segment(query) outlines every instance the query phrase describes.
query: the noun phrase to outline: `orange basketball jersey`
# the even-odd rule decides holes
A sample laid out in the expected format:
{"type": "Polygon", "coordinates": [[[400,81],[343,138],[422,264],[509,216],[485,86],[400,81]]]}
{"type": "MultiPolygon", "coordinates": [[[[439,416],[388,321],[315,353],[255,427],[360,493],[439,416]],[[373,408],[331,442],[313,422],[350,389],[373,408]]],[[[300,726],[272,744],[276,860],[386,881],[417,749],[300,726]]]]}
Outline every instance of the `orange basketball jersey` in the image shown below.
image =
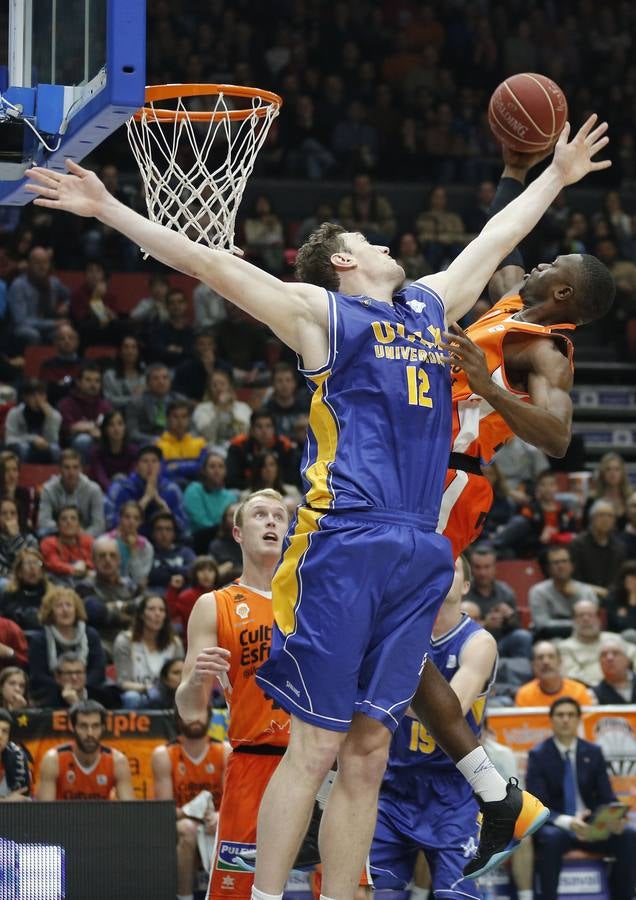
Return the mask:
{"type": "MultiPolygon", "coordinates": [[[[519,295],[510,295],[499,300],[490,311],[481,317],[467,329],[467,334],[484,352],[491,377],[497,385],[524,400],[528,400],[528,394],[511,388],[505,371],[503,351],[504,340],[510,334],[522,334],[528,336],[552,337],[559,344],[573,368],[573,347],[571,341],[564,335],[556,333],[557,329],[573,330],[575,326],[568,323],[546,326],[520,321],[513,316],[524,307],[519,295]]],[[[514,434],[501,416],[488,404],[471,391],[466,374],[456,366],[452,374],[453,423],[452,440],[452,451],[467,454],[489,464],[497,450],[514,434]]]]}
{"type": "Polygon", "coordinates": [[[232,746],[264,744],[285,747],[289,742],[290,716],[266,697],[256,682],[254,676],[260,665],[268,659],[270,653],[273,620],[272,599],[236,582],[216,592],[218,645],[231,651],[231,664],[228,676],[232,691],[226,693],[230,710],[229,737],[232,746]]]}
{"type": "Polygon", "coordinates": [[[202,791],[207,789],[212,794],[215,807],[217,811],[220,805],[225,764],[224,744],[210,739],[205,753],[201,759],[197,761],[193,760],[186,752],[181,742],[177,740],[167,745],[167,750],[171,763],[171,774],[173,790],[173,794],[177,807],[181,807],[190,801],[202,791]]]}
{"type": "Polygon", "coordinates": [[[68,744],[57,747],[58,761],[58,774],[56,788],[56,800],[108,800],[115,785],[113,750],[100,744],[97,760],[88,770],[82,767],[75,756],[72,745],[68,744]]]}

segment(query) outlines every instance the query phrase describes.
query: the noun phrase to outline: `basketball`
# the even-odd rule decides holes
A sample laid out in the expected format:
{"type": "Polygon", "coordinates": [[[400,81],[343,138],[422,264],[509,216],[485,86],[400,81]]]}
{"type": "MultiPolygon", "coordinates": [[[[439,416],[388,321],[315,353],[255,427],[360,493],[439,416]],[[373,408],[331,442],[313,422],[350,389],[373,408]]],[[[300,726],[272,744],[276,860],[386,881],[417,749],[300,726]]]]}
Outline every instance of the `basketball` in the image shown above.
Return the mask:
{"type": "Polygon", "coordinates": [[[566,98],[560,87],[548,77],[533,73],[522,73],[507,78],[494,91],[489,102],[488,113],[490,127],[496,138],[507,147],[518,152],[535,152],[550,148],[556,141],[567,119],[568,109],[566,98]]]}

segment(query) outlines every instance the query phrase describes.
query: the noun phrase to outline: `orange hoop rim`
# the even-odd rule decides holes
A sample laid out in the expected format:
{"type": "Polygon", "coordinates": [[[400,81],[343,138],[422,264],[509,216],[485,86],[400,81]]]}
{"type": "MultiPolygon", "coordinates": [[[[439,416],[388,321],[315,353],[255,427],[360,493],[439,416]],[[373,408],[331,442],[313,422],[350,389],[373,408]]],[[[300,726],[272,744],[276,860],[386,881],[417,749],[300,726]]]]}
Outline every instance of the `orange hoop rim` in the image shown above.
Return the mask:
{"type": "Polygon", "coordinates": [[[163,100],[197,96],[216,96],[223,93],[228,96],[262,100],[264,104],[256,108],[220,111],[194,111],[174,110],[144,106],[137,110],[131,118],[140,123],[145,116],[160,123],[172,123],[187,120],[193,122],[242,121],[252,117],[265,118],[272,107],[279,109],[283,104],[282,98],[276,93],[255,87],[220,84],[165,84],[145,86],[145,103],[152,103],[163,100]]]}

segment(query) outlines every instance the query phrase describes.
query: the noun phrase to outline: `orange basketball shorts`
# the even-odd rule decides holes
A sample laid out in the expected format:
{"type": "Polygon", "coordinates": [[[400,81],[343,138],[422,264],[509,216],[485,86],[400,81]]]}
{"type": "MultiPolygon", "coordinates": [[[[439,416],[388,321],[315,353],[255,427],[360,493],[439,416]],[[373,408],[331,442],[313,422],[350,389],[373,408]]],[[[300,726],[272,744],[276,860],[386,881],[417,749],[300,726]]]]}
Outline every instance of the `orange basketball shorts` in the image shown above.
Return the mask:
{"type": "Polygon", "coordinates": [[[492,486],[486,477],[461,470],[449,469],[447,473],[444,492],[440,509],[438,530],[451,541],[454,559],[465,551],[468,546],[479,537],[493,500],[492,486]]]}

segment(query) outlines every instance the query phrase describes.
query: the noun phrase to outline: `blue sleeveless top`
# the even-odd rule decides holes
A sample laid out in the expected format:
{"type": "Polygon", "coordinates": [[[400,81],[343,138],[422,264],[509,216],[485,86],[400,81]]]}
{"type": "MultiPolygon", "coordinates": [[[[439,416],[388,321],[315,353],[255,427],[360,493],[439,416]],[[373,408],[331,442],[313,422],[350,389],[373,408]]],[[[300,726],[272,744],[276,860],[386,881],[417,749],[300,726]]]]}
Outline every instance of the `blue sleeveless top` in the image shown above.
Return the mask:
{"type": "Polygon", "coordinates": [[[429,517],[433,531],[436,526],[451,441],[451,405],[450,372],[438,345],[445,326],[442,298],[421,283],[411,283],[394,296],[394,306],[368,297],[329,293],[329,358],[320,370],[301,369],[312,392],[307,443],[305,447],[302,468],[306,504],[317,510],[386,510],[429,517]]]}

